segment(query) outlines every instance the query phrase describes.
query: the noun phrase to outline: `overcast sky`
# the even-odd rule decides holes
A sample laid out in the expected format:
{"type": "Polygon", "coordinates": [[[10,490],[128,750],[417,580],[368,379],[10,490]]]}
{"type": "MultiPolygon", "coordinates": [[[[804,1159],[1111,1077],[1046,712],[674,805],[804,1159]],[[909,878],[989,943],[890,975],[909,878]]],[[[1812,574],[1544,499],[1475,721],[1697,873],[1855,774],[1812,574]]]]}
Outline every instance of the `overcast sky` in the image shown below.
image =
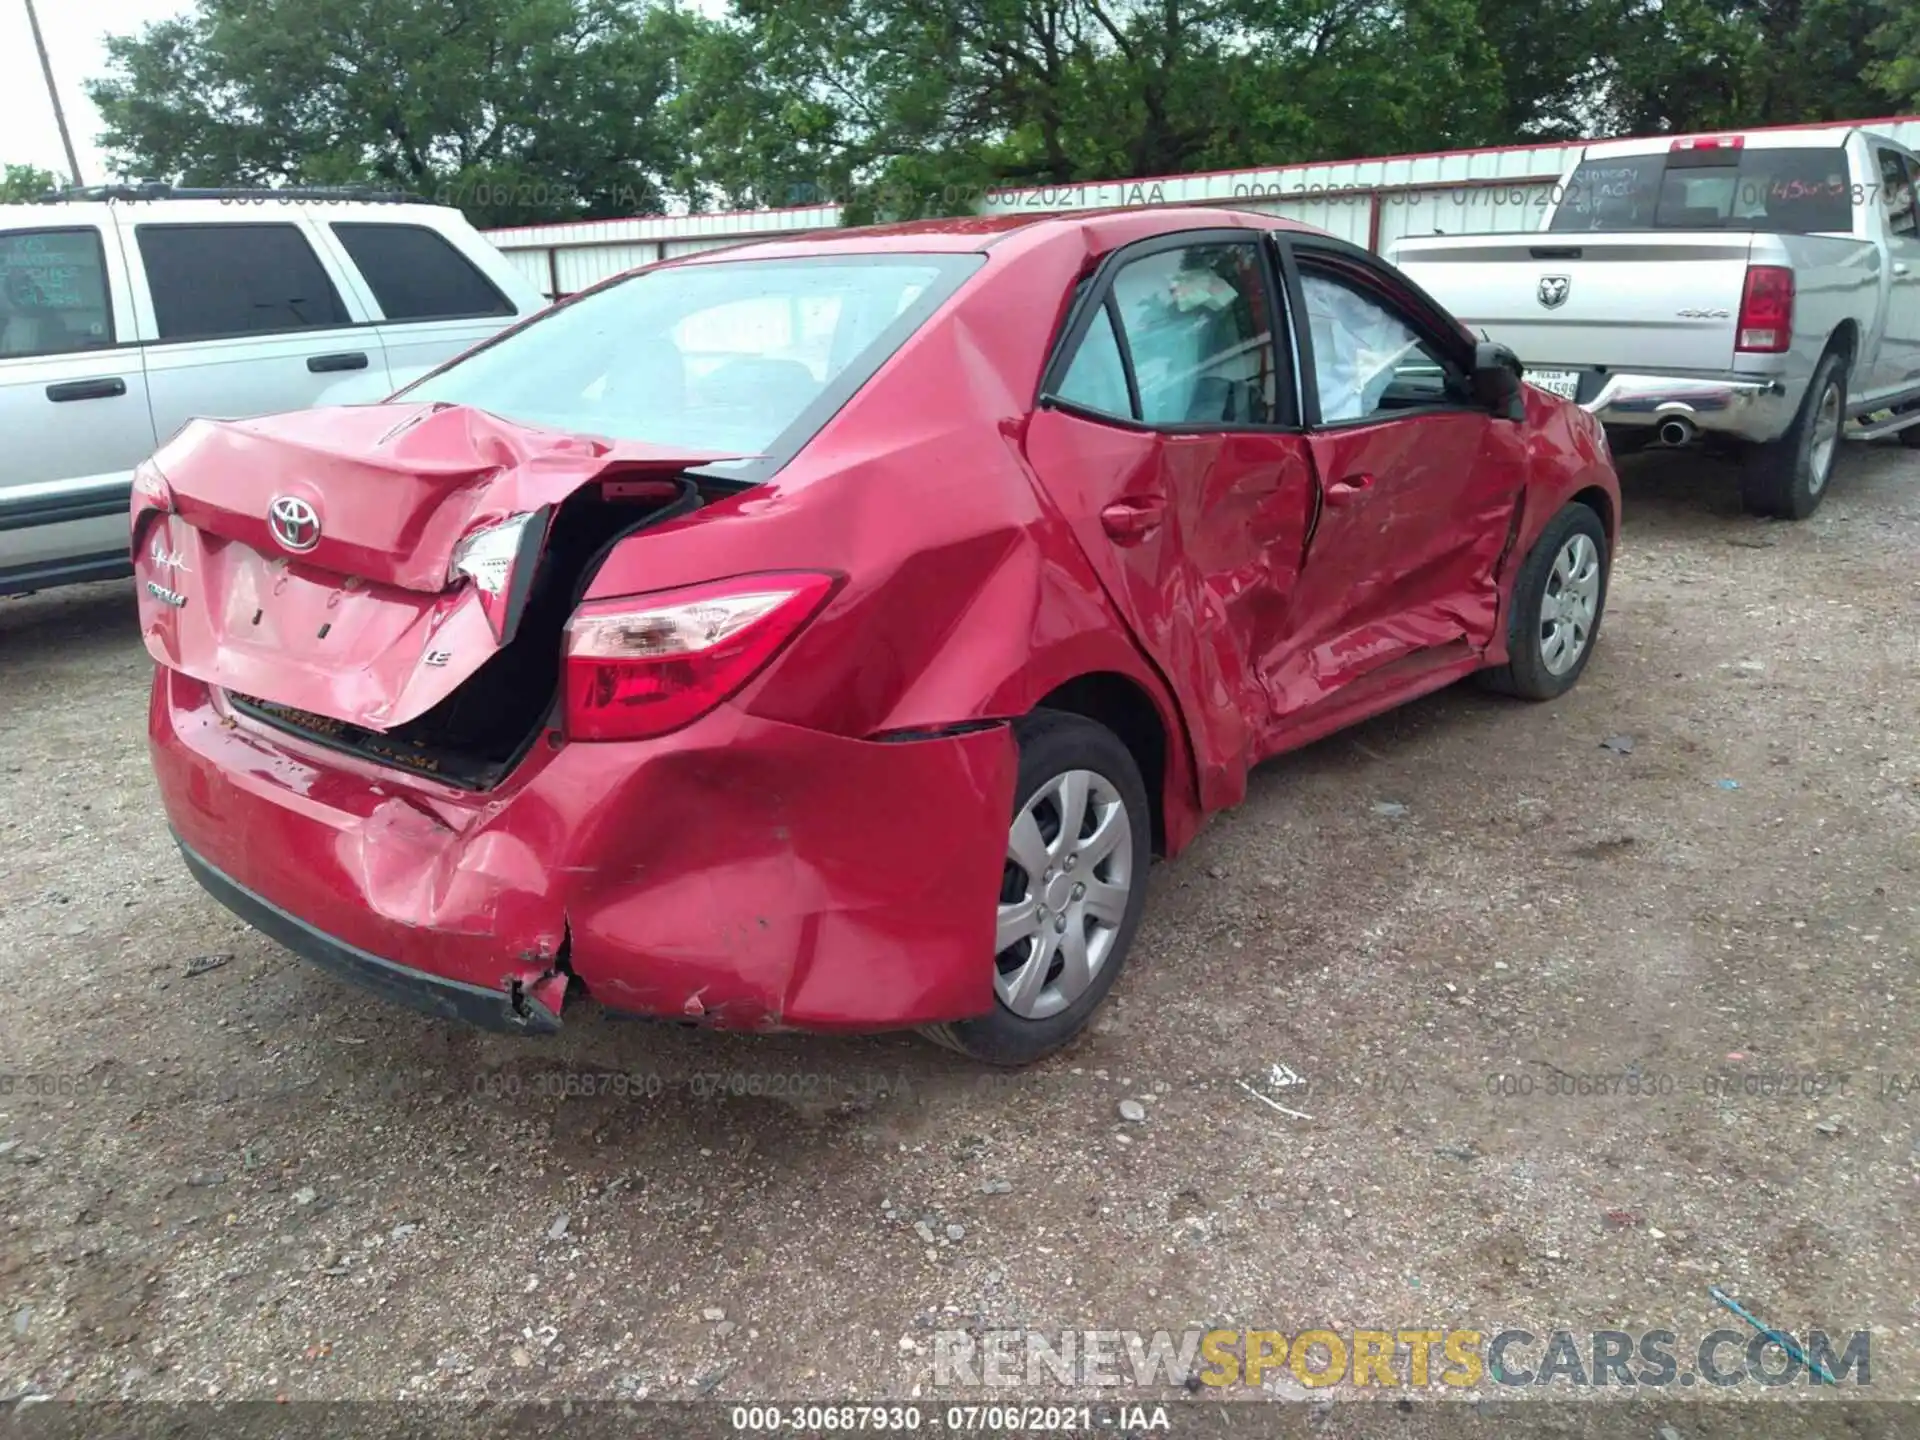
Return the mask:
{"type": "MultiPolygon", "coordinates": [[[[37,12],[85,182],[93,185],[108,179],[103,158],[95,143],[102,122],[81,89],[83,80],[102,76],[106,70],[105,35],[136,33],[149,23],[193,10],[192,0],[36,0],[37,12]]],[[[65,176],[67,166],[27,20],[24,0],[0,0],[0,163],[33,164],[65,176]]],[[[695,0],[693,7],[710,15],[724,13],[725,0],[695,0]]]]}
{"type": "MultiPolygon", "coordinates": [[[[105,36],[109,33],[135,33],[149,23],[190,9],[189,0],[36,0],[36,8],[85,182],[98,183],[107,178],[95,140],[102,122],[81,89],[83,80],[103,75],[106,69],[105,36]]],[[[0,163],[28,163],[65,175],[67,166],[31,36],[23,0],[0,0],[0,163]]]]}

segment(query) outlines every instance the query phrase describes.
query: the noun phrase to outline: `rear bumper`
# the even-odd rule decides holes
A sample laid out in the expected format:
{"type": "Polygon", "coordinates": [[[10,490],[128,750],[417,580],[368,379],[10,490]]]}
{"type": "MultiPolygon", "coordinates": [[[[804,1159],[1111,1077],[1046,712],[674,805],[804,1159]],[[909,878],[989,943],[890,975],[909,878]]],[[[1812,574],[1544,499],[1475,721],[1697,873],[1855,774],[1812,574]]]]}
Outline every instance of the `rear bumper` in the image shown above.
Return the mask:
{"type": "Polygon", "coordinates": [[[1650,428],[1672,419],[1687,421],[1696,430],[1757,442],[1776,440],[1788,429],[1798,408],[1805,381],[1744,377],[1687,377],[1616,374],[1608,376],[1598,394],[1581,406],[1611,428],[1650,428]]]}
{"type": "Polygon", "coordinates": [[[148,717],[152,757],[165,811],[198,879],[235,912],[299,955],[429,1013],[523,1033],[544,1027],[536,996],[556,1018],[569,976],[606,1008],[743,1029],[879,1030],[962,1018],[991,1009],[993,927],[1017,757],[1004,725],[896,744],[847,739],[761,719],[725,706],[679,734],[643,744],[539,745],[500,788],[476,794],[322,748],[228,711],[204,685],[161,667],[148,717]]]}
{"type": "Polygon", "coordinates": [[[560,1017],[535,997],[513,995],[512,991],[486,989],[415,970],[361,951],[292,915],[233,881],[180,841],[181,852],[190,873],[212,895],[236,915],[295,954],[385,999],[442,1019],[463,1021],[483,1029],[522,1034],[552,1033],[560,1029],[560,1017]]]}

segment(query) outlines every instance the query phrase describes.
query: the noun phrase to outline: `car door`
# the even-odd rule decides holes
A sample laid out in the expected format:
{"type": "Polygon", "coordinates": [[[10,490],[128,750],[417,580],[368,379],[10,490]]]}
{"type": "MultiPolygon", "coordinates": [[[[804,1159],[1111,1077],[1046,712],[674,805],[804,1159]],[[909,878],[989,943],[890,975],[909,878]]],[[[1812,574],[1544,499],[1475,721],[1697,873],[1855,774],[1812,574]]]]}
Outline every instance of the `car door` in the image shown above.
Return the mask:
{"type": "Polygon", "coordinates": [[[28,225],[0,225],[0,438],[0,581],[11,587],[103,574],[125,563],[130,473],[156,444],[119,237],[105,216],[81,221],[49,206],[28,225]]]}
{"type": "MultiPolygon", "coordinates": [[[[413,222],[333,219],[321,227],[363,282],[374,303],[378,330],[389,362],[393,387],[400,387],[499,332],[523,313],[511,297],[447,236],[431,225],[413,222]]],[[[539,307],[529,304],[526,314],[539,307]]]]}
{"type": "Polygon", "coordinates": [[[1026,436],[1026,454],[1043,486],[1056,501],[1112,601],[1177,698],[1195,741],[1203,800],[1209,809],[1243,796],[1246,768],[1268,751],[1273,717],[1257,677],[1278,642],[1310,509],[1312,486],[1287,347],[1274,342],[1285,330],[1272,250],[1255,229],[1220,229],[1157,237],[1115,251],[1083,287],[1049,370],[1026,436]]]}
{"type": "Polygon", "coordinates": [[[1920,208],[1916,207],[1914,177],[1909,156],[1883,143],[1873,147],[1878,171],[1877,207],[1882,218],[1889,266],[1888,301],[1877,367],[1873,375],[1856,377],[1852,387],[1857,391],[1872,388],[1884,394],[1897,394],[1920,385],[1920,208]]]}
{"type": "Polygon", "coordinates": [[[306,222],[290,210],[239,221],[206,218],[203,202],[128,207],[118,214],[132,273],[136,316],[146,337],[148,385],[154,428],[162,440],[194,417],[232,419],[307,408],[345,374],[386,371],[386,360],[378,333],[358,298],[317,254],[306,222]]]}
{"type": "Polygon", "coordinates": [[[1291,309],[1308,320],[1297,332],[1316,506],[1292,600],[1286,646],[1264,678],[1277,708],[1293,725],[1361,681],[1374,687],[1417,686],[1425,672],[1460,660],[1491,643],[1499,613],[1498,573],[1528,472],[1523,426],[1495,416],[1470,397],[1471,340],[1400,274],[1357,247],[1291,236],[1283,245],[1291,309]]]}

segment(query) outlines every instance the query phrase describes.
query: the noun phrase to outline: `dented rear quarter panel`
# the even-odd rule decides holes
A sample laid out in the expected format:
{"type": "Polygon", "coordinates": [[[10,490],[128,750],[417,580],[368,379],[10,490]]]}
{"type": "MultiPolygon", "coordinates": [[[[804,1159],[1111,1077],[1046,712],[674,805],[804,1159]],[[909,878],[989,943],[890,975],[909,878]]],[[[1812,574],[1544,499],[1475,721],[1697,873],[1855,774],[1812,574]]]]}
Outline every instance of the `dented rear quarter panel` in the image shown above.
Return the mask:
{"type": "Polygon", "coordinates": [[[148,722],[156,775],[175,834],[229,879],[352,946],[443,977],[498,991],[537,984],[559,957],[604,1005],[743,1028],[869,1029],[966,1017],[992,1006],[991,972],[976,962],[990,947],[1017,753],[1005,725],[902,743],[852,739],[750,716],[730,704],[663,741],[537,748],[501,788],[479,796],[326,751],[226,714],[201,682],[161,670],[148,722]]]}

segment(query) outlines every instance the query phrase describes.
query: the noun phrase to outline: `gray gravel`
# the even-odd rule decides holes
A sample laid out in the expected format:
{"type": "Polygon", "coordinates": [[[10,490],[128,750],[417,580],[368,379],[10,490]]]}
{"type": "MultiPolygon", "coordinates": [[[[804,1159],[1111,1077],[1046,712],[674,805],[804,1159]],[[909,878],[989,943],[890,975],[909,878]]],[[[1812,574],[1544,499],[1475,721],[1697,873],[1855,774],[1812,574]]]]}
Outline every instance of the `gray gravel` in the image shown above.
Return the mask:
{"type": "Polygon", "coordinates": [[[594,1017],[547,1044],[469,1033],[362,999],[235,922],[187,878],[154,803],[142,738],[148,669],[124,583],[0,602],[0,945],[11,997],[0,1100],[0,1218],[8,1324],[0,1325],[0,1397],[901,1397],[930,1392],[933,1331],[961,1326],[1109,1327],[1442,1325],[1717,1329],[1716,1283],[1795,1326],[1874,1327],[1877,1393],[1912,1395],[1920,1270],[1914,1104],[1887,1081],[1920,1072],[1911,990],[1920,827],[1920,458],[1885,446],[1849,455],[1823,512],[1792,527],[1740,517],[1725,466],[1683,455],[1630,465],[1628,531],[1600,652],[1577,692],[1542,708],[1454,688],[1266,766],[1180,862],[1157,867],[1134,960],[1092,1035],[1031,1073],[986,1075],[912,1038],[731,1037],[594,1017]],[[1813,1097],[1706,1093],[1718,1071],[1848,1075],[1847,1090],[1813,1097]],[[818,1081],[696,1099],[691,1076],[734,1071],[818,1081]]]}

